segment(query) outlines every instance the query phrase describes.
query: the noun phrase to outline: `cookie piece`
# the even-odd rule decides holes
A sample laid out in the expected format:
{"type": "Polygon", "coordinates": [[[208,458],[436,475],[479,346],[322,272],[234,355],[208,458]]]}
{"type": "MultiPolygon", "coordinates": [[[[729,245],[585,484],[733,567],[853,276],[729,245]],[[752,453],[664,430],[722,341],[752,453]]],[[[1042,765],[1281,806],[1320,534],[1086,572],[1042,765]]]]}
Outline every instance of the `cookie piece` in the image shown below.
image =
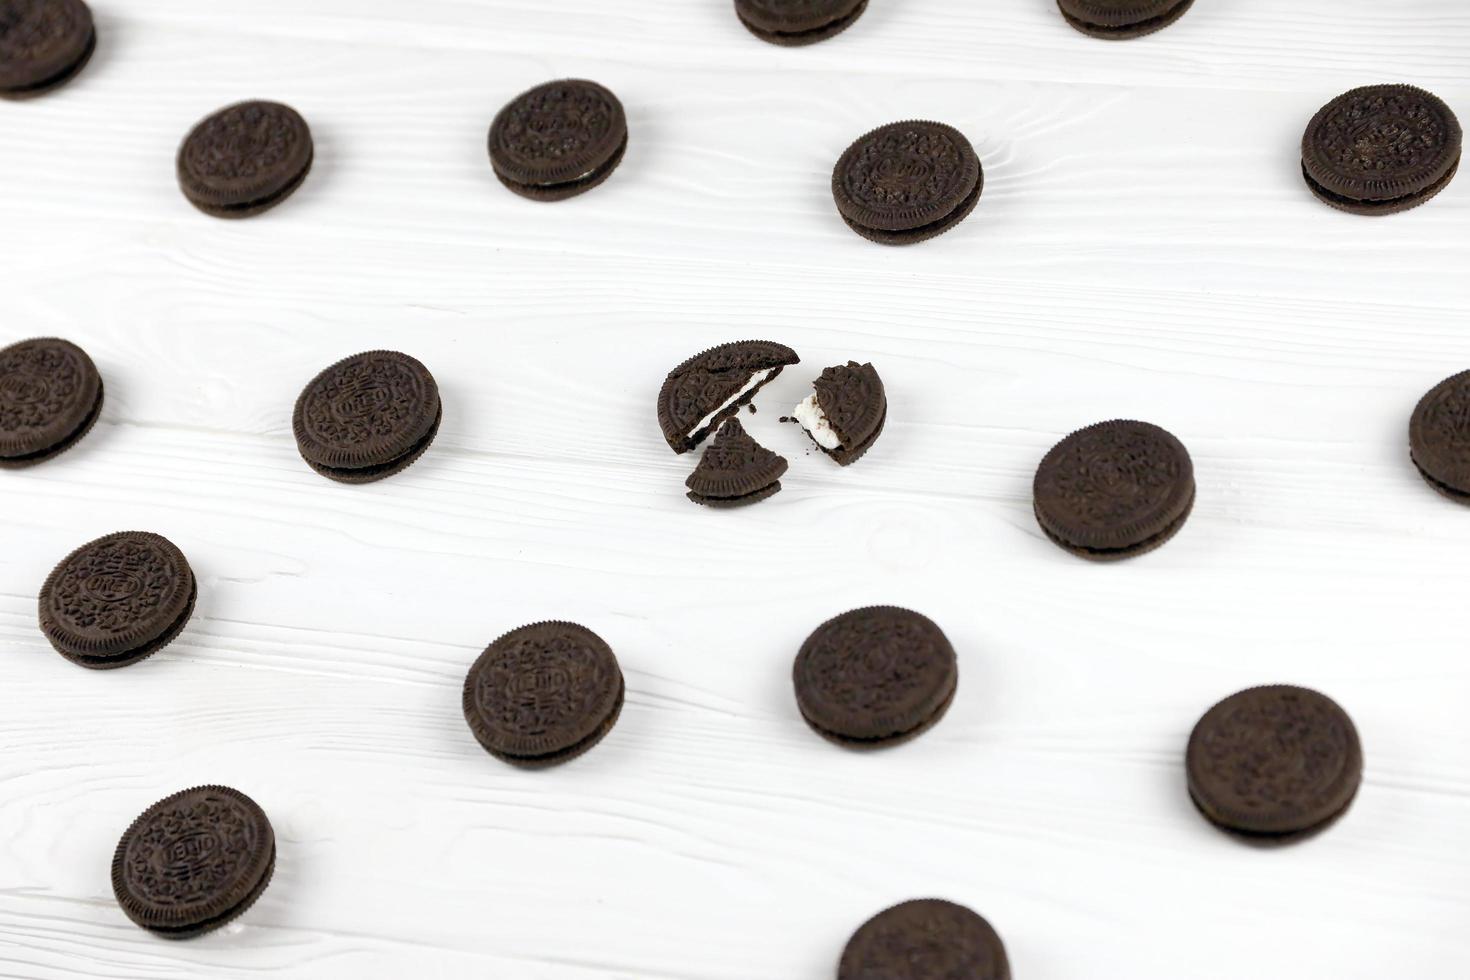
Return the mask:
{"type": "Polygon", "coordinates": [[[626,150],[628,136],[624,108],[616,96],[604,86],[587,80],[569,79],[545,83],[519,95],[496,114],[489,131],[488,148],[493,169],[501,183],[518,195],[537,201],[558,201],[579,195],[603,183],[619,165],[626,150]]]}
{"type": "Polygon", "coordinates": [[[1404,211],[1424,203],[1448,186],[1457,170],[1462,151],[1462,130],[1455,115],[1441,99],[1426,91],[1409,85],[1383,84],[1354,89],[1328,103],[1310,120],[1302,140],[1302,172],[1308,186],[1321,201],[1340,210],[1363,215],[1382,215],[1404,211]]]}
{"type": "Polygon", "coordinates": [[[904,902],[877,914],[858,929],[845,947],[838,968],[838,980],[1010,980],[1011,974],[1004,944],[992,926],[982,917],[962,905],[939,899],[921,899],[904,902]]]}
{"type": "Polygon", "coordinates": [[[563,763],[590,750],[614,727],[621,710],[625,694],[624,679],[613,651],[599,636],[582,626],[564,622],[543,622],[515,629],[492,642],[468,671],[462,694],[462,709],[473,736],[494,757],[524,768],[537,768],[563,763]]]}
{"type": "Polygon", "coordinates": [[[0,98],[16,100],[34,97],[52,91],[74,78],[89,61],[95,51],[96,35],[92,11],[82,0],[0,0],[0,98]]]}
{"type": "Polygon", "coordinates": [[[861,459],[881,434],[886,422],[886,394],[883,382],[872,365],[849,361],[847,365],[826,368],[814,384],[814,393],[797,405],[791,417],[800,423],[815,445],[843,467],[861,459]]]}
{"type": "Polygon", "coordinates": [[[265,890],[274,872],[276,850],[273,829],[264,811],[248,796],[232,788],[212,785],[192,788],[170,796],[148,808],[130,826],[119,841],[111,866],[115,898],[129,920],[157,935],[175,940],[195,937],[221,927],[247,910],[265,890]]]}
{"type": "Polygon", "coordinates": [[[1305,834],[1324,827],[1347,809],[1362,782],[1363,756],[1358,734],[1348,714],[1327,696],[1301,687],[1281,685],[1252,688],[1229,697],[1206,712],[1193,731],[1187,747],[1186,764],[1189,793],[1204,816],[1222,829],[1246,836],[1281,839],[1305,834]]]}
{"type": "Polygon", "coordinates": [[[19,342],[0,350],[0,469],[27,467],[55,457],[80,441],[92,428],[101,414],[104,394],[101,376],[89,356],[77,345],[54,337],[19,342]]]}
{"type": "Polygon", "coordinates": [[[1136,38],[1155,32],[1175,22],[1192,6],[1194,0],[1057,0],[1059,8],[1066,21],[1079,31],[1093,37],[1116,40],[1136,38]]]}
{"type": "Polygon", "coordinates": [[[982,165],[969,140],[953,127],[933,121],[903,121],[880,127],[857,139],[839,158],[832,175],[832,191],[838,210],[849,227],[865,239],[884,245],[907,245],[933,238],[951,229],[971,213],[979,200],[984,184],[982,165]]]}
{"type": "Polygon", "coordinates": [[[435,380],[423,363],[400,352],[376,350],[347,357],[322,371],[302,390],[293,411],[293,429],[301,457],[318,473],[339,483],[368,484],[400,472],[416,461],[434,441],[442,419],[441,399],[435,380]]]}
{"type": "Polygon", "coordinates": [[[197,597],[197,582],[185,556],[173,543],[159,534],[129,531],[110,534],[79,547],[60,562],[45,580],[39,595],[39,626],[53,647],[70,662],[92,669],[109,669],[129,666],[150,656],[173,641],[191,618],[197,597]]]}
{"type": "Polygon", "coordinates": [[[828,39],[844,31],[856,21],[866,9],[867,0],[735,0],[736,13],[742,24],[754,35],[770,43],[785,46],[802,46],[828,39]]]}
{"type": "Polygon", "coordinates": [[[664,382],[658,396],[657,417],[665,439],[674,452],[682,454],[693,449],[724,420],[734,416],[742,406],[750,402],[759,390],[779,375],[784,367],[800,363],[799,358],[791,348],[770,341],[742,341],[720,345],[693,356],[672,370],[664,382]]]}
{"type": "Polygon", "coordinates": [[[186,198],[200,211],[218,218],[243,218],[257,215],[283,202],[302,185],[314,161],[314,145],[310,129],[302,116],[289,106],[269,101],[248,101],[224,108],[198,123],[183,141],[177,156],[176,167],[179,184],[186,198]]]}
{"type": "Polygon", "coordinates": [[[755,503],[774,495],[781,490],[780,479],[789,466],[784,458],[761,445],[745,431],[738,418],[732,417],[723,424],[708,447],[695,470],[687,479],[688,497],[693,502],[715,508],[731,508],[755,503]]]}
{"type": "Polygon", "coordinates": [[[1447,498],[1463,504],[1470,504],[1470,370],[1449,378],[1434,387],[1420,400],[1411,417],[1409,434],[1412,460],[1426,481],[1447,498]]]}
{"type": "Polygon", "coordinates": [[[1050,450],[1039,466],[1033,485],[1035,514],[1043,531],[1059,546],[1080,557],[1101,561],[1130,558],[1159,547],[1182,528],[1196,499],[1192,459],[1176,437],[1156,425],[1130,420],[1116,420],[1096,424],[1070,434],[1050,450]]]}
{"type": "Polygon", "coordinates": [[[936,724],[948,710],[957,689],[958,671],[956,653],[938,625],[918,613],[895,607],[869,607],[842,614],[821,625],[803,644],[792,667],[797,704],[806,723],[825,738],[848,747],[873,747],[895,744],[917,736],[936,724]]]}

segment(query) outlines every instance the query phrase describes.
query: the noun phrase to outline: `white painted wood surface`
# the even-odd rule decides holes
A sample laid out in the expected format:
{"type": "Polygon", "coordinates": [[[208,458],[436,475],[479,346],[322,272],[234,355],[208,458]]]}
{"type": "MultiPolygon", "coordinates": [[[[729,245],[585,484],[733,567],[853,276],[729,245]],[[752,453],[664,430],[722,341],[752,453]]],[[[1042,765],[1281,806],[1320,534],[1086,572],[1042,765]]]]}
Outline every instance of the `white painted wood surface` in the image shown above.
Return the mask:
{"type": "Polygon", "coordinates": [[[1333,213],[1307,194],[1296,167],[1299,132],[1318,105],[1353,85],[1396,79],[1428,86],[1470,117],[1470,9],[1458,0],[1207,0],[1155,38],[1110,45],[1071,32],[1048,0],[876,0],[853,31],[809,50],[777,50],[746,35],[724,0],[96,0],[103,46],[84,76],[54,97],[0,107],[0,342],[59,333],[91,351],[108,383],[104,420],[78,450],[42,467],[0,477],[0,973],[7,977],[483,977],[555,980],[829,980],[846,935],[878,908],[924,894],[964,901],[992,919],[1009,944],[1017,980],[1463,977],[1470,969],[1470,735],[1465,603],[1470,514],[1429,492],[1407,461],[1405,422],[1420,393],[1470,362],[1470,177],[1418,211],[1378,221],[1333,213]],[[1193,813],[1182,784],[1183,741],[1201,711],[1236,688],[1280,680],[1318,686],[1353,712],[1367,745],[1367,783],[1351,815],[1327,835],[1287,851],[1256,851],[1222,838],[1193,813]],[[127,923],[111,899],[107,864],[118,836],[140,809],[171,791],[209,780],[239,786],[266,806],[281,840],[275,882],[237,927],[185,945],[158,941],[127,923]],[[811,735],[793,708],[788,666],[803,636],[829,614],[876,601],[908,605],[936,618],[961,651],[962,684],[949,718],[920,741],[880,755],[848,755],[811,735]],[[628,705],[614,733],[590,756],[550,773],[518,773],[482,753],[459,715],[463,671],[499,632],[547,616],[581,620],[612,642],[628,674],[628,705]],[[1157,554],[1114,568],[1076,562],[1043,539],[1030,516],[1029,481],[1042,452],[1070,429],[1111,416],[1142,416],[1174,430],[1196,456],[1200,501],[1184,533],[1157,554]],[[201,579],[199,611],[179,642],[142,666],[94,675],[56,657],[35,629],[35,592],[53,563],[82,540],[124,527],[159,530],[184,547],[201,579]],[[806,360],[763,394],[751,431],[793,461],[782,495],[747,512],[707,513],[680,493],[692,460],[668,453],[653,421],[653,396],[666,369],[710,343],[756,336],[789,342],[806,360]],[[402,477],[361,489],[323,482],[296,458],[288,417],[300,385],[334,358],[378,345],[411,351],[436,372],[447,402],[438,444],[402,477]],[[846,231],[828,196],[830,164],[867,127],[913,116],[943,118],[971,135],[988,173],[981,206],[958,231],[909,251],[878,248],[846,231]],[[500,189],[485,160],[484,131],[497,107],[530,84],[571,74],[603,80],[628,106],[632,146],[618,175],[586,198],[547,207],[500,189]],[[208,220],[184,203],[171,175],[176,143],[199,116],[247,96],[283,99],[307,115],[319,144],[315,173],[287,206],[244,224],[208,220]],[[874,361],[891,392],[888,433],[865,461],[840,471],[777,422],[821,367],[850,357],[874,361]]]}

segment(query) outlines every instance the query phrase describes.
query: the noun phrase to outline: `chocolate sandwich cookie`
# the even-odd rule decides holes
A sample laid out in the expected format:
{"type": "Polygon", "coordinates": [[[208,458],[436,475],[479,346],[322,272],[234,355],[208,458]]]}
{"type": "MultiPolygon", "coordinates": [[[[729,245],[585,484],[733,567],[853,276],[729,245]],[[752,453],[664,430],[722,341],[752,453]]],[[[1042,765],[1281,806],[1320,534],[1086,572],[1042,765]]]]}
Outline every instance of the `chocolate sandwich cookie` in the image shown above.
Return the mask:
{"type": "Polygon", "coordinates": [[[537,201],[559,201],[584,193],[605,181],[621,162],[629,140],[624,109],[617,97],[604,86],[585,80],[572,79],[547,82],[516,97],[497,114],[490,128],[488,142],[491,164],[500,182],[516,194],[537,201]]]}
{"type": "Polygon", "coordinates": [[[981,195],[984,181],[982,164],[967,137],[949,125],[928,121],[905,121],[882,126],[862,136],[845,151],[834,168],[831,187],[838,210],[850,228],[865,239],[884,245],[907,245],[930,239],[951,229],[973,211],[981,195]]]}
{"type": "Polygon", "coordinates": [[[992,926],[982,917],[962,905],[939,899],[921,899],[905,902],[877,914],[858,929],[845,947],[838,968],[838,980],[1010,980],[1011,975],[1004,944],[992,926]]]}
{"type": "Polygon", "coordinates": [[[686,453],[694,448],[726,419],[732,417],[787,366],[799,363],[799,358],[791,348],[770,341],[742,341],[720,345],[693,356],[672,370],[664,382],[658,396],[657,417],[665,439],[676,453],[686,453]]]}
{"type": "Polygon", "coordinates": [[[31,466],[54,457],[75,445],[89,432],[100,416],[104,396],[102,378],[89,356],[73,343],[53,337],[23,341],[0,350],[0,469],[31,466]]]}
{"type": "Polygon", "coordinates": [[[1131,558],[1161,546],[1183,526],[1195,501],[1195,485],[1192,459],[1178,439],[1158,426],[1132,420],[1116,420],[1096,424],[1073,433],[1054,446],[1041,462],[1034,480],[1034,510],[1042,530],[1059,546],[1080,557],[1101,561],[1131,558]]]}
{"type": "Polygon", "coordinates": [[[1331,699],[1312,690],[1280,685],[1252,688],[1233,695],[1209,710],[1193,730],[1186,752],[1187,786],[1194,802],[1205,817],[1224,830],[1254,838],[1288,840],[1325,827],[1346,810],[1358,792],[1363,770],[1363,755],[1358,733],[1346,712],[1331,699]]]}
{"type": "Polygon", "coordinates": [[[116,900],[131,921],[157,935],[172,939],[187,939],[218,929],[249,909],[269,885],[275,866],[276,850],[273,829],[264,811],[245,794],[224,786],[202,786],[176,793],[146,809],[130,826],[119,841],[112,863],[112,881],[116,900]]]}
{"type": "Polygon", "coordinates": [[[756,36],[771,43],[784,46],[797,46],[810,44],[830,38],[850,27],[866,9],[867,0],[735,0],[735,9],[742,24],[756,36]]]}
{"type": "Polygon", "coordinates": [[[301,186],[312,167],[315,146],[307,123],[292,107],[269,101],[249,101],[226,107],[197,124],[183,142],[176,158],[177,177],[184,195],[200,211],[218,218],[243,218],[257,215],[283,202],[301,186]]]}
{"type": "Polygon", "coordinates": [[[465,718],[476,740],[495,758],[525,768],[547,767],[567,761],[590,750],[613,728],[624,702],[624,680],[615,655],[606,642],[585,627],[565,622],[543,622],[515,629],[491,643],[470,668],[463,688],[462,705],[465,718]]]}
{"type": "Polygon", "coordinates": [[[1431,93],[1409,85],[1383,84],[1354,89],[1328,103],[1310,120],[1302,140],[1302,169],[1307,185],[1320,200],[1337,209],[1361,215],[1382,215],[1404,211],[1426,202],[1445,188],[1456,174],[1462,151],[1462,130],[1455,115],[1444,102],[1431,93]]]}
{"type": "Polygon", "coordinates": [[[839,615],[820,626],[803,644],[793,666],[794,691],[802,716],[812,728],[827,739],[848,747],[874,747],[899,743],[919,735],[937,723],[947,711],[957,690],[958,670],[956,654],[945,634],[934,622],[916,612],[894,607],[868,607],[839,615]]]}
{"type": "Polygon", "coordinates": [[[363,484],[380,480],[406,469],[428,449],[436,435],[443,415],[438,386],[427,368],[415,358],[399,352],[377,350],[350,356],[321,371],[302,391],[293,411],[293,427],[300,455],[317,473],[340,483],[363,484]]]}
{"type": "Polygon", "coordinates": [[[70,662],[92,669],[122,668],[147,658],[173,641],[191,618],[197,597],[197,582],[186,558],[175,545],[159,534],[128,531],[108,535],[80,547],[63,559],[45,580],[39,595],[39,626],[53,647],[70,662]]]}
{"type": "Polygon", "coordinates": [[[96,33],[91,9],[81,0],[0,0],[0,98],[25,99],[50,92],[74,78],[91,58],[96,46],[96,33]]]}
{"type": "Polygon", "coordinates": [[[1174,23],[1192,6],[1194,0],[1057,0],[1058,6],[1067,22],[1079,31],[1094,37],[1117,40],[1134,38],[1150,34],[1174,23]]]}
{"type": "Polygon", "coordinates": [[[846,466],[860,459],[880,436],[886,423],[887,401],[883,383],[873,366],[850,361],[846,366],[828,367],[814,383],[814,392],[793,409],[792,418],[801,424],[813,442],[839,465],[846,466]]]}
{"type": "Polygon", "coordinates": [[[783,457],[757,443],[745,430],[737,418],[730,418],[721,427],[704,453],[699,464],[686,481],[689,499],[696,503],[715,508],[732,508],[755,503],[774,495],[781,490],[780,479],[789,465],[783,457]]]}
{"type": "Polygon", "coordinates": [[[1464,371],[1434,386],[1418,403],[1411,418],[1409,434],[1412,460],[1426,481],[1447,498],[1463,504],[1470,504],[1470,371],[1464,371]]]}

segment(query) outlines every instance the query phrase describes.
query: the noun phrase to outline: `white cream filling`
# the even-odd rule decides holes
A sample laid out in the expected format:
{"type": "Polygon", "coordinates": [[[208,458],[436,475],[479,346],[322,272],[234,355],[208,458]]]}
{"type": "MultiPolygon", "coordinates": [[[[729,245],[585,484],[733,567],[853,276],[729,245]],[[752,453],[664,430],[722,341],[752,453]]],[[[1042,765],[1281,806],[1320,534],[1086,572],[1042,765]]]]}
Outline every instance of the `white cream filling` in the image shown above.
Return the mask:
{"type": "Polygon", "coordinates": [[[840,448],[841,440],[818,404],[817,396],[814,392],[793,409],[793,416],[803,427],[820,447],[829,451],[840,448]]]}
{"type": "Polygon", "coordinates": [[[689,438],[709,427],[718,416],[735,404],[742,398],[767,380],[777,369],[773,368],[756,372],[744,386],[727,400],[717,409],[709,414],[688,432],[689,438]]]}

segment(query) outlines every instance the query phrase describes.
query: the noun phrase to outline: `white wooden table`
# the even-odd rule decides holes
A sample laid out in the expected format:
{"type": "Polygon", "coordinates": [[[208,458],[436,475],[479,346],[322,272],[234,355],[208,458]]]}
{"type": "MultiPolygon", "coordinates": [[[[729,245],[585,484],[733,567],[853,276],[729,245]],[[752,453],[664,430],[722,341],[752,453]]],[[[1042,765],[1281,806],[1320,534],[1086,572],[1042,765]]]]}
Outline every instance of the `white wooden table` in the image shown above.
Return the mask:
{"type": "Polygon", "coordinates": [[[1470,121],[1470,11],[1461,0],[1204,0],[1152,39],[1109,45],[1072,32],[1048,0],[876,0],[854,30],[816,48],[779,50],[746,35],[724,0],[96,0],[102,49],[75,85],[32,104],[0,104],[0,342],[62,334],[89,349],[107,380],[103,421],[76,451],[0,480],[0,975],[26,978],[481,977],[551,980],[829,980],[850,930],[888,903],[931,894],[971,904],[1004,934],[1018,980],[1346,980],[1470,975],[1470,657],[1465,620],[1470,515],[1427,490],[1406,458],[1406,417],[1430,385],[1470,364],[1470,176],[1423,209],[1379,221],[1335,213],[1310,197],[1297,170],[1300,130],[1322,102],[1355,85],[1402,79],[1433,89],[1470,121]],[[1354,714],[1367,748],[1367,782],[1350,816],[1327,834],[1290,850],[1254,851],[1211,830],[1188,803],[1181,763],[1186,734],[1207,706],[1241,687],[1282,680],[1321,688],[1354,714]],[[263,803],[280,837],[275,882],[237,926],[186,945],[157,940],[128,923],[112,899],[107,865],[121,830],[154,799],[203,781],[233,784],[263,803]],[[934,617],[960,649],[962,681],[952,713],[924,739],[883,754],[850,755],[814,737],[794,710],[789,664],[805,634],[832,613],[881,601],[934,617]],[[542,618],[576,619],[609,639],[628,675],[628,704],[613,735],[582,761],[530,775],[491,760],[470,737],[458,705],[465,668],[501,631],[542,618]],[[1043,451],[1072,428],[1113,416],[1148,418],[1179,434],[1197,461],[1199,502],[1185,532],[1153,556],[1107,568],[1075,560],[1044,540],[1031,517],[1030,478],[1043,451]],[[56,559],[89,538],[129,527],[163,532],[185,549],[201,580],[198,614],[166,652],[129,670],[91,674],[55,656],[36,629],[35,592],[56,559]],[[709,513],[682,497],[692,460],[668,453],[652,416],[663,373],[703,346],[753,336],[791,343],[805,360],[764,393],[748,428],[793,463],[782,495],[748,511],[709,513]],[[431,453],[399,478],[359,489],[324,482],[297,458],[288,419],[300,386],[338,356],[381,346],[414,353],[444,388],[445,424],[431,453]],[[844,228],[829,197],[829,168],[848,142],[872,126],[907,117],[938,117],[972,137],[988,177],[979,209],[950,235],[906,251],[872,246],[844,228]],[[504,192],[488,168],[483,136],[496,109],[527,86],[563,75],[600,79],[628,106],[632,146],[610,182],[574,202],[539,206],[504,192]],[[280,210],[241,224],[208,220],[185,204],[172,178],[177,141],[206,112],[249,96],[289,101],[310,120],[319,150],[309,183],[280,210]],[[871,359],[886,378],[892,409],[884,439],[858,466],[841,471],[778,422],[823,365],[871,359]]]}

